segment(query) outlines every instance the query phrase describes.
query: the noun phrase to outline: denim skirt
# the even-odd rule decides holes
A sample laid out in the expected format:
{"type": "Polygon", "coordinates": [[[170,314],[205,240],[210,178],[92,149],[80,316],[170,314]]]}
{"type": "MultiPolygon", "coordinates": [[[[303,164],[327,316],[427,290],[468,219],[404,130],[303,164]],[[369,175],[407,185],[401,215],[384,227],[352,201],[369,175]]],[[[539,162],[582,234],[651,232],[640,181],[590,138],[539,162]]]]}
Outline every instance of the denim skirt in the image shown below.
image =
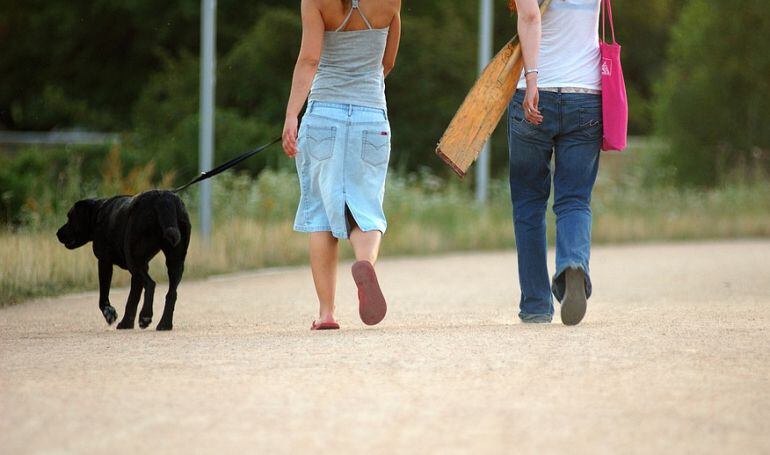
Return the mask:
{"type": "Polygon", "coordinates": [[[387,113],[384,109],[365,107],[347,104],[311,101],[300,125],[296,163],[301,191],[301,195],[293,229],[299,232],[331,232],[334,237],[344,239],[349,237],[353,221],[363,232],[378,231],[385,233],[387,225],[382,205],[391,146],[391,133],[387,113]]]}

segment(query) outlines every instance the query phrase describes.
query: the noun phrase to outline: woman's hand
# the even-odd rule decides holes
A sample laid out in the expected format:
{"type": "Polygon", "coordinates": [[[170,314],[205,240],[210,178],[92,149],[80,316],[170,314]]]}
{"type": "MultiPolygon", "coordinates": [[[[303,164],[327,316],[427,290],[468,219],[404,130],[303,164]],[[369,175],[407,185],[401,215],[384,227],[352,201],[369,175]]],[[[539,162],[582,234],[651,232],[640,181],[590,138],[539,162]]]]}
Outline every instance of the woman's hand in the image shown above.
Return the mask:
{"type": "Polygon", "coordinates": [[[295,116],[287,116],[286,118],[282,136],[282,146],[287,157],[294,158],[298,152],[297,144],[298,132],[298,118],[295,116]]]}
{"type": "Polygon", "coordinates": [[[539,125],[543,122],[543,117],[539,110],[539,92],[537,84],[537,73],[529,73],[526,78],[527,86],[525,97],[522,105],[525,118],[530,124],[539,125]]]}

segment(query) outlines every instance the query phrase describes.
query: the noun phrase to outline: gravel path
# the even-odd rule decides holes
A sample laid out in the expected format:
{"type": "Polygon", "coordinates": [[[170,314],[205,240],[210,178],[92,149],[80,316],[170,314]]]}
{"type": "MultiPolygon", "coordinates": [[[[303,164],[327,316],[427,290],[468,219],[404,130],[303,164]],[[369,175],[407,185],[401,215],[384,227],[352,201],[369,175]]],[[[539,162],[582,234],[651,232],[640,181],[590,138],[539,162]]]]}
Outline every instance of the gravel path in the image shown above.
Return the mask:
{"type": "MultiPolygon", "coordinates": [[[[733,242],[596,247],[592,264],[595,289],[585,321],[577,327],[520,324],[515,320],[518,292],[514,253],[464,254],[437,257],[383,260],[378,269],[391,312],[381,326],[366,328],[358,319],[349,264],[342,266],[338,305],[343,331],[312,334],[308,329],[315,313],[313,285],[306,267],[182,282],[174,332],[118,331],[104,324],[93,293],[40,300],[0,310],[0,453],[305,453],[327,449],[342,453],[770,453],[770,239],[733,242]]],[[[127,291],[115,290],[111,299],[121,315],[127,291]]],[[[161,302],[166,287],[159,286],[156,299],[161,302]]]]}

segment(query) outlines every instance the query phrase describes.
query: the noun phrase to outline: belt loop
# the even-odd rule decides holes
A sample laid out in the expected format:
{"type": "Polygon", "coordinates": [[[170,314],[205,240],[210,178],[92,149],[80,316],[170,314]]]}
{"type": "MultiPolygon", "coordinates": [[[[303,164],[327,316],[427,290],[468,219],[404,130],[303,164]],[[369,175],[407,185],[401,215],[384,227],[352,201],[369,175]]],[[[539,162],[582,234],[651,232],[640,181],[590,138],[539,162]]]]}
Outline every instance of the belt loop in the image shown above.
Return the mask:
{"type": "Polygon", "coordinates": [[[308,103],[307,114],[311,114],[312,113],[315,106],[315,101],[311,101],[308,103]]]}
{"type": "Polygon", "coordinates": [[[348,106],[348,116],[351,117],[353,113],[353,106],[354,105],[350,104],[348,106]]]}

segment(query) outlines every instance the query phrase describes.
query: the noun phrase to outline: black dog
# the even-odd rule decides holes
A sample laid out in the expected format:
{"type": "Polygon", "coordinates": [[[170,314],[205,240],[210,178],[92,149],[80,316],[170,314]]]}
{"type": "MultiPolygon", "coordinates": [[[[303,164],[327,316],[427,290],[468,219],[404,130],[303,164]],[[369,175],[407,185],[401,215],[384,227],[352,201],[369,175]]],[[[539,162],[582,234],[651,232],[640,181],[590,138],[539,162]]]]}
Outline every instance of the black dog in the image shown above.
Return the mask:
{"type": "Polygon", "coordinates": [[[144,329],[151,323],[153,314],[153,302],[155,283],[148,273],[149,261],[161,250],[165,256],[169,279],[169,287],[162,316],[156,330],[171,330],[173,326],[173,315],[177,294],[177,289],[182,277],[185,259],[190,240],[191,224],[185,207],[180,198],[170,191],[153,190],[134,196],[119,196],[107,199],[90,199],[78,201],[67,214],[68,222],[57,231],[58,240],[69,249],[76,249],[93,240],[93,251],[98,260],[100,294],[99,307],[108,324],[114,323],[118,315],[109,302],[109,294],[114,264],[131,272],[131,287],[122,321],[117,325],[118,329],[133,329],[138,303],[144,288],[144,303],[139,316],[139,326],[144,329]]]}

